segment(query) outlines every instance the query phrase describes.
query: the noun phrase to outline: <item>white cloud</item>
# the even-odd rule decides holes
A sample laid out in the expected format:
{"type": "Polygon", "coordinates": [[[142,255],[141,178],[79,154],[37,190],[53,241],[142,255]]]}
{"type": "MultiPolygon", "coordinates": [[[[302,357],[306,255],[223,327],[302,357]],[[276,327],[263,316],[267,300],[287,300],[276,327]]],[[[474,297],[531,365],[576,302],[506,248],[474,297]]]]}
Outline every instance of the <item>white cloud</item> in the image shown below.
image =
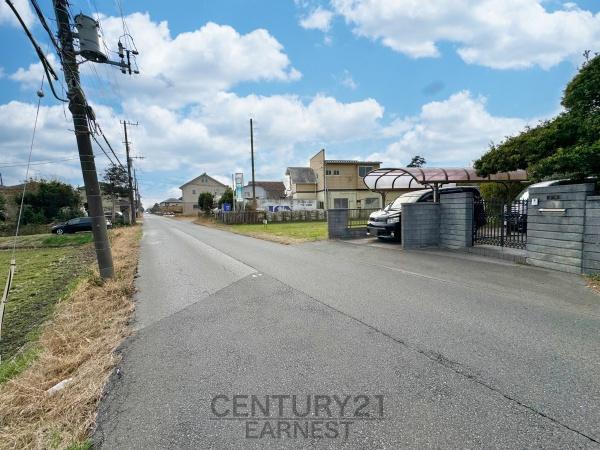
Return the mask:
{"type": "Polygon", "coordinates": [[[342,15],[357,35],[380,41],[389,48],[415,58],[439,56],[438,43],[451,42],[458,44],[457,52],[465,62],[500,69],[528,68],[535,65],[548,69],[566,59],[579,57],[584,49],[600,47],[600,15],[574,7],[568,3],[561,9],[551,12],[545,9],[541,0],[332,0],[332,5],[336,13],[342,15]]]}
{"type": "MultiPolygon", "coordinates": [[[[10,79],[20,83],[23,88],[39,88],[41,83],[42,77],[45,74],[41,62],[36,62],[31,64],[26,68],[20,68],[9,76],[10,79]]],[[[55,71],[59,74],[60,65],[55,54],[50,54],[46,55],[47,59],[55,71]]],[[[48,83],[46,79],[44,83],[48,83]]]]}
{"type": "MultiPolygon", "coordinates": [[[[34,21],[34,15],[32,10],[29,4],[28,0],[12,0],[15,8],[19,13],[24,22],[28,27],[32,25],[34,21]]],[[[0,4],[0,25],[7,24],[15,26],[20,27],[20,25],[16,17],[13,12],[7,4],[3,0],[0,4]]]]}
{"type": "Polygon", "coordinates": [[[302,28],[307,29],[311,29],[318,30],[324,32],[330,31],[331,23],[334,14],[330,11],[323,8],[319,6],[306,16],[300,20],[299,24],[302,28]]]}
{"type": "Polygon", "coordinates": [[[442,101],[431,102],[423,106],[418,116],[394,121],[390,126],[383,130],[383,135],[387,137],[397,135],[397,140],[388,146],[385,151],[372,154],[369,158],[384,161],[391,166],[403,166],[409,162],[412,156],[420,155],[425,157],[429,165],[451,167],[468,165],[486,150],[490,142],[496,142],[523,129],[528,121],[518,118],[492,116],[486,109],[486,101],[484,97],[473,97],[469,91],[461,91],[442,101]]]}
{"type": "MultiPolygon", "coordinates": [[[[121,77],[119,81],[123,90],[138,97],[145,96],[153,100],[161,98],[171,106],[176,107],[200,101],[208,93],[225,90],[242,82],[276,81],[287,82],[299,79],[302,74],[291,66],[288,56],[284,53],[282,45],[265,29],[258,29],[243,35],[230,26],[208,23],[196,30],[172,36],[166,21],[153,22],[148,14],[135,13],[126,17],[128,28],[134,37],[139,53],[137,60],[141,74],[133,77],[121,77]]],[[[118,37],[123,34],[121,17],[103,17],[101,22],[105,40],[110,47],[116,47],[118,37]]]]}
{"type": "Polygon", "coordinates": [[[355,81],[352,76],[348,70],[345,70],[344,73],[341,83],[344,86],[352,90],[353,90],[357,89],[358,85],[355,81]]]}

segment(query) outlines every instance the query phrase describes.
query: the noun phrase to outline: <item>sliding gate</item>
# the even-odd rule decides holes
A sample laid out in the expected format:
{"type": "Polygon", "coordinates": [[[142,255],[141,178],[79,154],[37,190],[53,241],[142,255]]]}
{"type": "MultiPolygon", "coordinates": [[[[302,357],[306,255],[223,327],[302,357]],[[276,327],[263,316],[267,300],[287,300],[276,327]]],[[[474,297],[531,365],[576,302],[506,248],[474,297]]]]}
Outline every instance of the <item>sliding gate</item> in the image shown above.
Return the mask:
{"type": "Polygon", "coordinates": [[[489,245],[521,249],[525,249],[527,240],[527,200],[519,200],[508,203],[501,200],[497,200],[493,199],[489,200],[480,199],[475,201],[474,206],[474,222],[473,245],[489,245]]]}

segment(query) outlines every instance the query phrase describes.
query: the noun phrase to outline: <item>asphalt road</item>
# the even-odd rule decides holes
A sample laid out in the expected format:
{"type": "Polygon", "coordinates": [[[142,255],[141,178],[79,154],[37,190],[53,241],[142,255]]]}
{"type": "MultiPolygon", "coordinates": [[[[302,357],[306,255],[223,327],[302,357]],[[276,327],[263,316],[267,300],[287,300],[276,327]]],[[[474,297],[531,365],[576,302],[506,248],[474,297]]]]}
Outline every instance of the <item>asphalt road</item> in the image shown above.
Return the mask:
{"type": "Polygon", "coordinates": [[[287,246],[151,215],[145,219],[139,273],[134,335],[122,346],[123,362],[108,386],[100,408],[94,442],[99,447],[113,449],[204,448],[600,448],[600,297],[589,291],[580,277],[466,255],[432,251],[402,252],[397,246],[355,242],[321,242],[287,246]],[[291,395],[306,402],[307,394],[312,401],[332,401],[305,417],[290,412],[291,395]],[[268,397],[273,402],[268,414],[256,407],[258,417],[248,417],[252,396],[264,403],[268,397]],[[358,416],[356,405],[369,400],[369,417],[358,416]],[[341,412],[334,401],[351,395],[347,410],[341,412]],[[285,402],[280,416],[277,401],[285,402]]]}

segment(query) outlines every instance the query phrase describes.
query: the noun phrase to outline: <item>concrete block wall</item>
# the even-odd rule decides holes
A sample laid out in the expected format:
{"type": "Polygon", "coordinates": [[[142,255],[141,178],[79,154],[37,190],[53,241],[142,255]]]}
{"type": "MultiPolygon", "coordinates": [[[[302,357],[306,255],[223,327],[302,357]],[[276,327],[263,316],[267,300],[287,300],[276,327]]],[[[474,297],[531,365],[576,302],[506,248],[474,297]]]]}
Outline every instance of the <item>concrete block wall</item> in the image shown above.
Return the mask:
{"type": "Polygon", "coordinates": [[[600,196],[588,196],[586,199],[586,212],[584,225],[582,271],[587,274],[594,274],[600,272],[600,196]]]}
{"type": "Polygon", "coordinates": [[[348,215],[348,209],[329,209],[327,213],[328,233],[329,239],[339,239],[346,238],[347,223],[348,215]]]}
{"type": "MultiPolygon", "coordinates": [[[[586,224],[586,211],[587,197],[594,192],[594,184],[586,184],[564,185],[535,188],[530,189],[527,224],[527,263],[531,265],[579,274],[582,273],[584,254],[584,232],[586,224]],[[532,204],[537,198],[537,205],[532,204]]],[[[593,221],[590,221],[590,235],[594,230],[593,221]]],[[[590,264],[594,264],[590,259],[590,264]]]]}
{"type": "Polygon", "coordinates": [[[474,205],[472,192],[448,194],[440,196],[440,229],[439,243],[440,247],[455,249],[471,247],[473,243],[473,211],[474,205]]]}
{"type": "Polygon", "coordinates": [[[440,225],[440,205],[433,203],[407,203],[402,205],[402,212],[401,216],[402,226],[402,247],[408,249],[439,245],[440,225]]]}

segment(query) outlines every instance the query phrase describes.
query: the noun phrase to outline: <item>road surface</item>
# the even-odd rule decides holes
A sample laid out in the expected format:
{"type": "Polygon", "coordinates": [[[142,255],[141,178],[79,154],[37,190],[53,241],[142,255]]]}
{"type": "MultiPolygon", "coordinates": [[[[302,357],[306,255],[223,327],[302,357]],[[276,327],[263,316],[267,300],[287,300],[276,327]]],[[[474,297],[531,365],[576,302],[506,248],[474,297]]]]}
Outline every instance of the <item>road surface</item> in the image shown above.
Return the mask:
{"type": "Polygon", "coordinates": [[[591,292],[580,277],[466,255],[433,251],[403,252],[395,245],[354,242],[320,242],[286,246],[166,218],[150,216],[145,219],[136,295],[135,334],[122,345],[123,361],[110,382],[100,408],[94,443],[106,449],[208,448],[600,448],[600,298],[591,292]],[[292,398],[312,408],[306,418],[290,406],[292,398]],[[339,400],[347,401],[347,408],[341,410],[339,400]]]}

